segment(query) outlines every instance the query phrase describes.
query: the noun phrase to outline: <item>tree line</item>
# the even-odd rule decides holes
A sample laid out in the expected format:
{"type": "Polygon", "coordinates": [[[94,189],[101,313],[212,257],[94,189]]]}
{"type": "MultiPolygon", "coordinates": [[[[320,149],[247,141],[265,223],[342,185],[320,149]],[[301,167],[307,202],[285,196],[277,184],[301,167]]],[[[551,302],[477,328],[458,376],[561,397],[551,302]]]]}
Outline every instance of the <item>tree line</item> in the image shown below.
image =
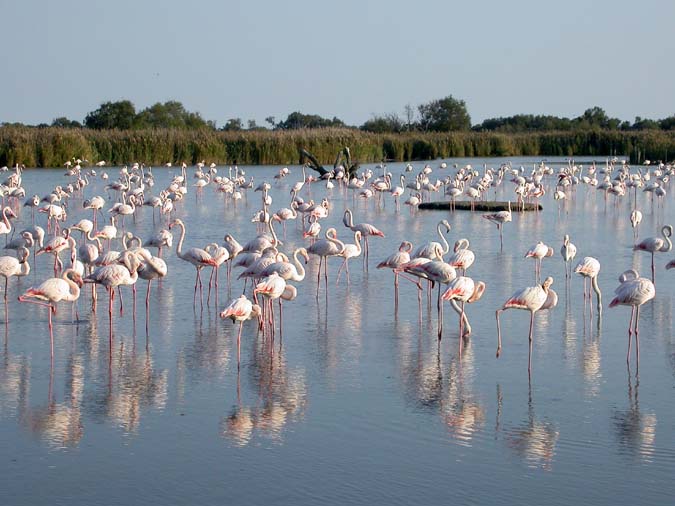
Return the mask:
{"type": "MultiPolygon", "coordinates": [[[[103,103],[95,110],[88,113],[82,123],[63,117],[55,118],[50,125],[42,123],[36,127],[86,128],[98,130],[129,130],[162,129],[232,131],[291,130],[325,128],[348,128],[374,133],[431,132],[497,132],[501,133],[560,132],[580,131],[592,129],[628,131],[660,130],[667,131],[675,130],[675,115],[656,120],[638,117],[632,122],[609,117],[603,109],[596,106],[588,109],[578,117],[570,118],[547,115],[520,114],[511,116],[486,119],[479,124],[472,125],[465,101],[449,96],[415,106],[409,104],[404,107],[402,116],[396,113],[375,115],[358,127],[348,125],[338,118],[325,118],[315,114],[306,114],[296,111],[289,114],[286,119],[277,121],[273,115],[265,118],[266,125],[258,125],[255,120],[248,120],[245,125],[241,118],[230,118],[219,128],[214,121],[205,119],[197,112],[190,112],[178,101],[159,102],[138,112],[131,100],[108,101],[103,103]]],[[[14,123],[13,126],[31,126],[14,123]]]]}

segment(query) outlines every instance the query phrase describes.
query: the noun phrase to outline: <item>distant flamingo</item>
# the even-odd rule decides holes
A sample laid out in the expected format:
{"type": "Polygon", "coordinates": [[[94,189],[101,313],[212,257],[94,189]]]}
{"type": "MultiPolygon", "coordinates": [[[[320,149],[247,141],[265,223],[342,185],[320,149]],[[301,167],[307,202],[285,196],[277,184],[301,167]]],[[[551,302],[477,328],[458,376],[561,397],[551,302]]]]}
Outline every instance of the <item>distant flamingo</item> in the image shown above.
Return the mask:
{"type": "Polygon", "coordinates": [[[237,337],[237,367],[240,368],[240,359],[241,335],[244,321],[261,316],[261,310],[260,306],[251,302],[243,293],[239,298],[233,300],[220,314],[221,319],[230,318],[234,324],[235,320],[241,323],[237,337]]]}
{"type": "Polygon", "coordinates": [[[56,308],[55,303],[62,301],[70,301],[75,302],[79,297],[82,284],[82,278],[72,269],[66,269],[60,278],[50,278],[41,283],[37,288],[29,288],[23,295],[19,296],[19,301],[40,305],[48,307],[51,357],[53,358],[54,354],[54,345],[52,319],[52,313],[56,314],[56,308]]]}
{"type": "Polygon", "coordinates": [[[576,246],[570,242],[570,238],[568,234],[565,234],[560,252],[565,264],[565,275],[568,280],[571,276],[571,261],[575,258],[577,250],[576,246]]]}
{"type": "Polygon", "coordinates": [[[625,272],[620,276],[619,280],[621,284],[615,291],[616,297],[610,302],[609,307],[614,307],[618,305],[628,305],[632,307],[628,330],[628,348],[626,360],[629,364],[631,344],[631,336],[633,332],[635,336],[637,368],[639,365],[639,333],[638,324],[640,312],[640,306],[655,297],[655,287],[653,283],[646,278],[639,277],[639,273],[636,270],[632,269],[625,272]],[[630,328],[635,320],[634,331],[630,328]]]}
{"type": "Polygon", "coordinates": [[[501,334],[499,317],[500,313],[508,309],[516,309],[527,310],[531,312],[529,331],[528,374],[531,374],[531,361],[533,338],[533,329],[535,313],[540,310],[551,309],[557,302],[557,297],[554,291],[550,288],[553,282],[553,277],[547,277],[542,285],[538,285],[521,289],[515,292],[504,304],[501,308],[496,311],[496,315],[498,335],[498,346],[496,354],[497,358],[501,355],[501,334]]]}
{"type": "Polygon", "coordinates": [[[574,270],[574,272],[584,277],[584,302],[588,299],[590,306],[591,316],[592,312],[591,288],[595,291],[597,298],[598,313],[602,314],[602,301],[601,292],[599,288],[597,278],[600,271],[600,264],[598,260],[593,257],[584,257],[577,265],[574,270]],[[588,293],[586,290],[586,279],[591,279],[591,287],[588,288],[588,293]]]}
{"type": "Polygon", "coordinates": [[[215,267],[216,263],[208,252],[200,248],[192,247],[183,252],[182,247],[186,232],[185,224],[180,219],[176,218],[169,226],[170,229],[177,225],[181,229],[180,236],[176,249],[176,255],[183,260],[195,266],[196,270],[196,275],[193,299],[193,305],[196,305],[196,295],[198,284],[200,289],[200,300],[203,307],[203,289],[200,274],[201,268],[208,266],[215,267]]]}
{"type": "Polygon", "coordinates": [[[661,231],[663,238],[656,237],[652,237],[645,239],[638,244],[634,246],[633,250],[647,251],[651,253],[651,263],[652,283],[655,283],[654,252],[669,252],[672,248],[672,243],[670,238],[673,232],[673,227],[670,225],[666,225],[662,227],[661,231]]]}
{"type": "Polygon", "coordinates": [[[509,199],[508,204],[508,210],[499,211],[495,213],[483,214],[482,217],[492,222],[497,226],[500,236],[500,251],[503,251],[503,224],[512,221],[511,203],[509,199]]]}

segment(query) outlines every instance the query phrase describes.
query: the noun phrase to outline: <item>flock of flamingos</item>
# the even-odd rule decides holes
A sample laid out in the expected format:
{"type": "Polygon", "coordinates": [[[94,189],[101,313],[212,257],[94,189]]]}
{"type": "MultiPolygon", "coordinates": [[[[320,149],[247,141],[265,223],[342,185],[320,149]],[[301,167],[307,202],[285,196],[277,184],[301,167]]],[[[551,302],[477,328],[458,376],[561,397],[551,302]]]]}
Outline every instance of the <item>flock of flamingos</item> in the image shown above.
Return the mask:
{"type": "MultiPolygon", "coordinates": [[[[86,169],[81,159],[66,162],[66,180],[45,196],[29,195],[22,185],[22,168],[4,169],[9,175],[2,186],[3,206],[0,233],[6,236],[6,249],[16,250],[16,255],[0,256],[0,275],[4,277],[5,321],[9,320],[8,278],[29,275],[31,255],[53,254],[53,276],[26,290],[17,300],[47,307],[52,357],[54,353],[52,317],[59,301],[71,301],[75,312],[85,284],[91,285],[91,311],[97,311],[97,284],[107,289],[111,346],[113,333],[113,302],[122,285],[132,285],[135,299],[137,280],[147,280],[146,313],[149,309],[151,283],[169,274],[162,250],[171,249],[177,231],[176,256],[196,267],[193,304],[203,305],[202,269],[209,273],[207,305],[214,289],[218,293],[220,267],[225,266],[228,286],[232,286],[232,268],[242,268],[237,278],[245,280],[243,292],[220,312],[220,316],[238,323],[238,358],[244,321],[257,318],[259,331],[273,338],[276,331],[275,300],[279,307],[279,333],[282,329],[283,301],[294,300],[298,292],[293,284],[305,280],[305,265],[313,255],[319,258],[316,294],[318,300],[322,279],[328,289],[328,257],[343,259],[336,276],[338,283],[343,271],[349,284],[349,260],[361,256],[366,270],[369,262],[369,241],[386,234],[369,223],[355,223],[353,211],[346,209],[342,221],[355,241],[351,244],[338,239],[338,231],[333,226],[321,234],[321,221],[331,212],[330,192],[352,193],[352,199],[373,199],[381,206],[384,199],[394,199],[396,212],[400,212],[400,199],[412,209],[437,193],[453,200],[465,198],[475,202],[487,198],[488,192],[502,185],[513,185],[514,204],[509,201],[504,210],[481,215],[497,226],[503,250],[503,231],[523,201],[544,199],[546,177],[554,201],[564,201],[576,185],[590,185],[609,195],[633,197],[637,203],[637,191],[650,192],[659,206],[675,168],[662,163],[633,171],[626,163],[609,159],[605,165],[584,167],[570,163],[555,170],[541,163],[528,170],[505,164],[498,168],[448,167],[444,162],[436,170],[426,164],[417,174],[410,163],[397,178],[383,164],[349,179],[340,167],[321,180],[307,174],[303,165],[301,179],[288,183],[282,180],[295,178],[287,168],[280,169],[272,181],[256,184],[235,166],[220,172],[215,165],[197,164],[191,181],[186,165],[161,192],[155,188],[152,171],[139,164],[119,169],[117,180],[108,177],[104,161],[86,169]],[[186,224],[172,215],[190,191],[209,199],[220,194],[233,206],[259,192],[261,205],[251,220],[257,226],[257,235],[243,245],[228,233],[221,244],[214,242],[202,247],[184,247],[186,224]],[[295,233],[301,234],[307,245],[285,255],[274,227],[296,219],[295,233]],[[158,223],[153,236],[141,239],[125,229],[146,205],[158,223]],[[273,185],[285,185],[291,196],[290,206],[274,210],[269,190],[273,185]],[[327,190],[320,203],[302,200],[303,190],[310,186],[327,190]],[[11,221],[29,206],[32,224],[19,232],[11,221]],[[104,178],[107,197],[87,194],[92,178],[104,178]],[[65,265],[59,254],[69,255],[65,265]],[[147,248],[157,248],[156,256],[147,248]]],[[[459,314],[460,354],[463,340],[472,332],[464,307],[481,299],[487,284],[465,275],[476,258],[465,238],[451,248],[445,237],[451,225],[442,219],[437,226],[438,240],[414,247],[408,240],[376,267],[393,271],[395,311],[399,304],[399,279],[403,279],[416,285],[420,312],[425,290],[430,305],[432,291],[437,285],[438,339],[442,339],[444,300],[459,314]]],[[[672,225],[663,225],[659,236],[638,240],[638,228],[643,214],[634,206],[630,217],[635,239],[634,249],[651,253],[651,278],[645,278],[632,268],[621,274],[610,308],[619,305],[632,306],[628,332],[628,363],[633,339],[639,365],[639,319],[641,306],[655,297],[654,253],[671,251],[672,225]]],[[[554,248],[539,241],[524,254],[535,261],[535,285],[517,289],[496,311],[498,345],[496,355],[501,355],[500,313],[511,308],[530,312],[528,368],[530,372],[535,313],[553,308],[558,304],[552,276],[541,280],[542,259],[555,255],[554,248]]],[[[575,258],[577,249],[566,234],[560,251],[568,279],[576,274],[584,277],[584,297],[593,311],[592,291],[597,299],[596,312],[603,312],[602,297],[597,280],[601,263],[594,257],[575,258]]],[[[674,259],[665,268],[675,268],[674,259]]]]}

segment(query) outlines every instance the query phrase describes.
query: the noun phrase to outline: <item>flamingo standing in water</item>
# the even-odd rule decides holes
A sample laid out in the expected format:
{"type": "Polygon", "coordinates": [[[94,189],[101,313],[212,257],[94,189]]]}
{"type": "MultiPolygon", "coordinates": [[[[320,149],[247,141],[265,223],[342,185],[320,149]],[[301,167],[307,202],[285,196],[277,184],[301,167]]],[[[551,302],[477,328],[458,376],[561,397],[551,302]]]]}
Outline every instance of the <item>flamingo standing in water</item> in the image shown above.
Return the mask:
{"type": "MultiPolygon", "coordinates": [[[[398,251],[388,257],[377,265],[377,269],[387,268],[392,269],[394,274],[395,300],[395,312],[398,308],[399,294],[398,288],[399,284],[398,275],[405,276],[399,268],[410,261],[410,253],[413,247],[411,242],[407,241],[403,241],[400,245],[398,251]]],[[[415,280],[409,279],[413,282],[419,285],[415,280]]]]}
{"type": "Polygon", "coordinates": [[[496,315],[498,335],[498,346],[496,354],[497,358],[501,355],[501,333],[499,316],[502,312],[508,309],[518,309],[530,311],[529,342],[528,365],[528,374],[531,374],[531,359],[533,340],[533,329],[535,313],[540,310],[550,309],[557,304],[557,296],[554,291],[550,288],[553,282],[553,277],[547,277],[543,284],[524,288],[517,291],[508,299],[501,308],[496,311],[496,315]]]}
{"type": "Polygon", "coordinates": [[[454,305],[457,300],[461,301],[460,321],[459,325],[460,345],[460,354],[463,346],[463,338],[471,334],[471,327],[465,314],[465,303],[472,303],[477,301],[482,297],[487,285],[482,281],[475,283],[472,278],[464,276],[459,276],[450,282],[447,289],[442,295],[442,300],[449,301],[454,305]],[[463,324],[466,320],[466,325],[463,324]]]}
{"type": "Polygon", "coordinates": [[[565,264],[565,275],[568,280],[571,276],[571,262],[576,255],[577,249],[575,245],[570,242],[570,238],[568,234],[565,234],[560,252],[565,264]]]}
{"type": "Polygon", "coordinates": [[[145,248],[140,248],[134,253],[139,257],[140,261],[137,269],[138,277],[148,281],[145,303],[146,307],[146,316],[149,312],[149,301],[151,289],[151,284],[152,280],[164,278],[167,274],[168,271],[166,262],[162,258],[153,256],[145,248]]]}
{"type": "Polygon", "coordinates": [[[638,244],[634,246],[634,250],[647,251],[651,253],[651,263],[652,283],[655,283],[654,252],[669,252],[672,248],[672,243],[670,238],[673,232],[673,227],[670,225],[663,226],[661,231],[663,238],[656,237],[652,237],[645,239],[638,244]]]}
{"type": "Polygon", "coordinates": [[[5,235],[6,239],[6,246],[8,239],[8,235],[12,229],[11,221],[10,223],[9,218],[15,218],[18,216],[14,212],[9,206],[5,206],[2,211],[2,219],[0,222],[0,235],[5,235]]]}
{"type": "Polygon", "coordinates": [[[243,293],[239,298],[233,300],[220,314],[221,319],[230,318],[234,324],[235,321],[240,322],[240,325],[237,337],[237,365],[239,371],[240,365],[240,351],[241,335],[244,321],[261,316],[261,310],[260,306],[251,302],[243,293]]]}
{"type": "Polygon", "coordinates": [[[538,283],[541,278],[541,269],[542,259],[545,257],[552,257],[554,253],[552,248],[543,243],[544,242],[539,241],[536,245],[532,246],[525,254],[525,258],[535,258],[535,282],[538,283]]]}
{"type": "Polygon", "coordinates": [[[437,225],[437,232],[440,238],[441,242],[431,241],[418,247],[411,256],[413,258],[418,258],[423,257],[432,260],[441,260],[443,256],[449,252],[450,247],[441,230],[443,226],[448,234],[451,230],[451,226],[447,220],[441,220],[437,225]]]}
{"type": "Polygon", "coordinates": [[[196,275],[193,299],[193,306],[196,305],[196,295],[198,284],[200,289],[200,302],[203,307],[203,288],[200,273],[201,269],[207,266],[216,267],[217,263],[210,254],[200,248],[192,247],[183,252],[182,247],[186,232],[185,224],[178,217],[169,225],[169,229],[177,226],[181,228],[180,237],[176,249],[176,253],[179,258],[190,263],[196,267],[196,275]]]}
{"type": "Polygon", "coordinates": [[[631,225],[633,229],[634,243],[637,243],[638,233],[638,227],[642,220],[643,216],[640,210],[635,209],[631,212],[630,219],[631,225]]]}
{"type": "MultiPolygon", "coordinates": [[[[268,312],[268,322],[271,327],[272,336],[274,336],[275,323],[274,319],[273,300],[280,299],[286,288],[286,281],[277,272],[273,272],[268,276],[264,278],[255,286],[254,291],[255,294],[261,294],[266,300],[264,311],[268,312]]],[[[280,306],[280,312],[281,310],[281,300],[279,300],[280,306]]],[[[281,327],[280,329],[280,335],[282,332],[281,327]]]]}
{"type": "Polygon", "coordinates": [[[482,217],[493,223],[497,226],[500,236],[500,252],[503,251],[503,224],[512,221],[511,203],[509,199],[508,204],[508,210],[499,211],[495,213],[483,214],[482,217]]]}
{"type": "Polygon", "coordinates": [[[337,232],[335,228],[329,228],[325,234],[325,239],[318,240],[307,248],[307,253],[317,255],[320,259],[317,277],[317,292],[316,296],[318,300],[321,275],[321,264],[324,263],[324,273],[326,289],[326,296],[328,292],[327,257],[336,256],[340,254],[344,247],[344,243],[337,239],[337,232]]]}
{"type": "Polygon", "coordinates": [[[620,276],[619,280],[621,284],[615,291],[616,297],[610,302],[609,307],[614,307],[618,305],[627,305],[631,306],[631,315],[628,330],[628,340],[627,363],[629,363],[631,346],[631,340],[632,332],[635,336],[636,358],[637,366],[639,369],[639,331],[638,324],[640,312],[640,306],[655,297],[655,286],[649,279],[641,277],[636,270],[632,269],[625,272],[620,276]],[[634,320],[634,332],[631,328],[634,320]]]}
{"type": "Polygon", "coordinates": [[[591,314],[592,316],[592,298],[590,292],[591,288],[595,291],[597,298],[598,313],[602,314],[602,299],[601,292],[598,285],[597,278],[600,271],[600,264],[598,260],[593,257],[584,257],[577,265],[574,270],[574,272],[579,274],[584,277],[584,303],[588,297],[591,314]],[[586,292],[586,280],[588,277],[591,281],[591,286],[586,292]]]}
{"type": "Polygon", "coordinates": [[[27,260],[30,254],[29,250],[25,247],[19,247],[17,251],[17,257],[11,256],[4,256],[0,257],[0,276],[5,277],[4,296],[5,304],[7,304],[7,299],[8,279],[13,276],[21,277],[22,276],[27,276],[30,272],[30,266],[27,260]]]}
{"type": "Polygon", "coordinates": [[[19,296],[19,301],[31,303],[48,307],[48,316],[50,336],[50,347],[52,360],[54,355],[54,341],[53,336],[52,313],[56,314],[56,308],[55,303],[62,301],[70,301],[75,302],[79,297],[83,279],[72,269],[66,269],[60,278],[50,278],[41,283],[37,288],[29,288],[23,295],[19,296]]]}
{"type": "Polygon", "coordinates": [[[353,232],[360,231],[364,242],[363,252],[365,265],[367,266],[369,254],[369,249],[368,236],[385,237],[384,233],[369,223],[360,223],[355,225],[353,222],[353,217],[352,212],[349,208],[345,210],[343,217],[343,222],[346,227],[350,228],[353,232]]]}
{"type": "Polygon", "coordinates": [[[361,237],[361,232],[357,230],[354,234],[355,244],[345,244],[344,247],[338,256],[342,257],[344,259],[338,271],[337,276],[336,285],[339,284],[340,276],[342,269],[346,267],[346,271],[347,283],[350,284],[350,277],[348,263],[349,259],[359,256],[362,252],[361,243],[360,245],[361,237]]]}

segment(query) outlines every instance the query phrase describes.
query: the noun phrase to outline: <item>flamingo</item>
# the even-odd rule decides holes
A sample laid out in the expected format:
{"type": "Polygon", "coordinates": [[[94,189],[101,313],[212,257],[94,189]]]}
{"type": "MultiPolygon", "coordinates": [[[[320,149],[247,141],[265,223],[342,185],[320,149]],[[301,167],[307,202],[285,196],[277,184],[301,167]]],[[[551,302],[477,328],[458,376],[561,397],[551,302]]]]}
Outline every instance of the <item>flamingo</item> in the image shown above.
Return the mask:
{"type": "Polygon", "coordinates": [[[38,256],[44,253],[50,253],[54,255],[54,276],[56,276],[59,271],[63,269],[63,264],[59,256],[59,253],[70,247],[75,245],[75,240],[70,236],[69,229],[63,229],[63,235],[58,235],[49,241],[48,241],[46,245],[37,251],[36,256],[38,256]]]}
{"type": "Polygon", "coordinates": [[[229,258],[227,262],[227,272],[228,286],[231,281],[231,271],[232,263],[233,259],[239,255],[243,248],[239,242],[230,234],[226,234],[224,237],[224,241],[223,246],[228,250],[229,254],[229,258]]]}
{"type": "Polygon", "coordinates": [[[230,255],[229,251],[226,247],[218,245],[217,243],[211,243],[205,247],[205,251],[211,255],[216,264],[212,269],[209,279],[209,287],[207,299],[207,303],[209,305],[212,286],[215,282],[216,300],[219,286],[218,283],[219,267],[230,259],[230,255]]]}
{"type": "Polygon", "coordinates": [[[122,254],[120,258],[120,263],[112,264],[99,267],[83,279],[84,283],[94,283],[102,285],[108,290],[109,296],[110,345],[112,343],[112,326],[114,290],[121,285],[134,285],[138,278],[138,269],[140,265],[140,261],[136,254],[126,249],[122,254]]]}
{"type": "MultiPolygon", "coordinates": [[[[398,251],[388,257],[377,265],[377,269],[387,268],[392,269],[394,274],[395,300],[395,312],[398,308],[399,292],[398,288],[399,284],[398,279],[399,275],[404,276],[404,274],[399,270],[402,266],[410,261],[410,253],[413,247],[412,243],[408,241],[403,241],[400,245],[398,251]]],[[[416,284],[417,282],[408,277],[408,279],[416,284]]]]}
{"type": "MultiPolygon", "coordinates": [[[[269,312],[268,321],[271,325],[272,335],[274,335],[274,331],[275,325],[274,321],[273,302],[274,299],[280,299],[286,288],[286,282],[278,273],[274,272],[264,278],[255,286],[254,291],[255,295],[259,293],[267,300],[265,310],[269,312]]],[[[281,299],[280,302],[279,300],[281,312],[281,299]]],[[[280,335],[282,332],[281,327],[280,329],[280,335]]]]}
{"type": "Polygon", "coordinates": [[[504,210],[493,213],[487,214],[483,214],[482,217],[493,223],[497,226],[500,236],[500,252],[503,251],[503,224],[512,221],[511,203],[509,199],[508,204],[508,210],[504,210]]]}
{"type": "Polygon", "coordinates": [[[87,209],[91,209],[93,212],[93,221],[95,228],[97,224],[97,214],[100,212],[103,218],[103,214],[101,210],[105,204],[105,199],[100,196],[95,196],[90,199],[84,200],[83,203],[83,208],[87,209]]]}
{"type": "Polygon", "coordinates": [[[298,259],[298,255],[302,255],[305,261],[305,265],[309,259],[308,251],[304,248],[297,248],[293,254],[294,263],[282,261],[273,263],[264,268],[260,273],[260,277],[266,277],[275,272],[279,274],[284,280],[289,281],[289,280],[299,282],[304,280],[306,272],[303,266],[298,259]]]}
{"type": "Polygon", "coordinates": [[[108,242],[108,249],[110,249],[111,241],[116,238],[117,234],[117,228],[115,225],[115,216],[110,216],[110,225],[106,225],[99,231],[95,233],[94,237],[107,240],[108,242]]]}
{"type": "Polygon", "coordinates": [[[590,277],[592,289],[596,292],[598,311],[600,315],[602,312],[602,301],[601,292],[598,285],[597,278],[600,271],[600,263],[595,257],[584,257],[577,265],[574,270],[574,272],[579,274],[584,277],[584,303],[588,297],[591,313],[592,315],[592,303],[590,291],[591,287],[586,292],[586,279],[590,277]]]}
{"type": "Polygon", "coordinates": [[[464,276],[459,276],[449,282],[448,287],[441,297],[445,301],[451,301],[454,307],[455,301],[459,300],[461,303],[461,307],[459,328],[460,342],[460,353],[462,348],[462,338],[471,334],[471,327],[465,314],[464,303],[472,303],[478,301],[482,297],[487,285],[482,281],[475,283],[472,278],[464,276]],[[466,325],[463,324],[466,320],[466,325]]]}
{"type": "Polygon", "coordinates": [[[666,225],[662,227],[661,232],[663,239],[658,237],[652,237],[645,239],[638,244],[634,246],[633,250],[647,251],[651,253],[651,263],[652,283],[655,283],[654,252],[669,252],[672,248],[672,243],[670,238],[673,232],[673,227],[670,225],[666,225]]]}
{"type": "Polygon", "coordinates": [[[473,251],[469,249],[470,244],[468,239],[463,238],[456,241],[454,248],[454,254],[448,259],[448,263],[456,269],[461,269],[463,275],[469,267],[475,262],[475,255],[473,251]]]}
{"type": "Polygon", "coordinates": [[[535,282],[539,282],[541,274],[541,265],[543,257],[549,257],[553,256],[553,249],[549,246],[540,241],[538,243],[530,248],[525,255],[525,258],[535,258],[535,282]]]}
{"type": "Polygon", "coordinates": [[[240,326],[237,337],[237,365],[239,371],[240,365],[240,351],[241,335],[244,321],[261,316],[261,309],[258,304],[254,304],[243,294],[238,298],[233,300],[220,314],[221,319],[230,318],[233,322],[238,321],[240,322],[240,326]]]}
{"type": "Polygon", "coordinates": [[[11,222],[8,220],[11,218],[15,218],[18,216],[14,212],[9,206],[5,206],[2,211],[2,221],[0,221],[0,235],[6,235],[6,243],[7,245],[8,235],[11,232],[12,228],[11,222]]]}
{"type": "Polygon", "coordinates": [[[565,234],[560,252],[565,264],[565,275],[568,280],[571,276],[571,261],[575,258],[577,250],[576,246],[570,242],[570,238],[568,234],[565,234]]]}
{"type": "Polygon", "coordinates": [[[34,247],[35,241],[31,232],[27,230],[25,230],[20,233],[19,237],[15,238],[6,245],[4,249],[17,250],[21,248],[29,248],[34,247]]]}
{"type": "Polygon", "coordinates": [[[550,309],[557,304],[557,297],[554,291],[550,288],[553,282],[553,277],[548,277],[544,280],[543,284],[524,288],[517,291],[507,300],[501,308],[496,311],[496,315],[498,335],[498,345],[496,355],[498,359],[501,353],[501,334],[499,317],[500,313],[508,309],[516,309],[527,310],[531,312],[529,331],[528,374],[531,374],[531,361],[533,338],[533,329],[535,313],[540,310],[550,309]]]}
{"type": "Polygon", "coordinates": [[[83,279],[72,269],[66,269],[60,278],[55,277],[47,279],[35,288],[30,288],[22,295],[18,297],[19,302],[25,302],[45,306],[49,308],[48,312],[50,337],[50,347],[52,360],[54,355],[54,345],[52,319],[52,313],[56,314],[56,308],[55,304],[60,301],[68,301],[75,302],[79,297],[83,279]]]}
{"type": "Polygon", "coordinates": [[[369,223],[361,223],[354,225],[352,212],[348,207],[343,214],[343,222],[346,227],[350,228],[353,232],[360,231],[364,240],[365,247],[364,248],[364,261],[367,265],[369,254],[369,249],[368,236],[385,237],[384,233],[369,223]]]}
{"type": "Polygon", "coordinates": [[[638,232],[638,227],[642,220],[643,216],[640,210],[635,209],[631,212],[630,219],[631,225],[633,229],[634,241],[637,244],[638,232]]]}
{"type": "Polygon", "coordinates": [[[337,232],[335,228],[329,228],[325,234],[325,239],[318,240],[307,249],[307,253],[316,255],[320,257],[317,279],[317,299],[318,299],[321,274],[321,265],[323,260],[324,266],[324,271],[326,290],[328,285],[327,264],[327,258],[330,256],[336,256],[340,254],[344,247],[344,243],[343,243],[337,239],[337,232]]]}
{"type": "Polygon", "coordinates": [[[21,277],[26,276],[30,273],[30,266],[27,260],[30,254],[29,250],[25,247],[19,247],[17,250],[17,257],[11,256],[4,256],[0,257],[0,276],[5,277],[5,283],[4,298],[6,304],[7,300],[8,279],[13,276],[21,277]]]}
{"type": "Polygon", "coordinates": [[[161,258],[162,254],[162,247],[172,248],[173,237],[170,231],[166,229],[161,229],[155,233],[147,240],[143,244],[144,247],[154,247],[158,248],[158,257],[161,258]]]}
{"type": "Polygon", "coordinates": [[[200,288],[200,300],[203,306],[203,291],[200,272],[203,267],[210,266],[214,267],[218,264],[206,251],[200,248],[193,247],[183,252],[182,247],[186,232],[186,227],[182,220],[176,218],[169,226],[169,230],[175,226],[181,227],[180,237],[176,249],[176,253],[179,258],[190,263],[196,267],[196,275],[193,299],[193,305],[196,305],[196,295],[198,283],[200,288]]]}
{"type": "Polygon", "coordinates": [[[637,366],[639,369],[639,331],[638,324],[640,312],[640,306],[655,297],[655,287],[652,281],[646,278],[640,277],[636,270],[632,269],[623,273],[619,279],[620,285],[615,291],[616,296],[609,304],[610,308],[620,305],[631,306],[631,315],[628,330],[628,348],[626,360],[628,364],[630,359],[631,340],[632,332],[635,336],[636,358],[637,366]],[[630,328],[635,320],[634,327],[634,331],[630,328]]]}
{"type": "Polygon", "coordinates": [[[350,285],[350,278],[348,264],[348,260],[355,257],[359,256],[362,252],[361,243],[360,245],[361,236],[361,232],[358,230],[354,232],[354,236],[355,244],[345,244],[341,252],[337,255],[344,259],[339,269],[337,274],[336,285],[339,284],[340,276],[342,269],[346,267],[346,271],[347,281],[350,285]]]}
{"type": "Polygon", "coordinates": [[[166,262],[162,258],[153,256],[146,250],[142,248],[135,253],[139,258],[140,261],[137,269],[138,277],[149,282],[147,284],[147,289],[145,302],[146,306],[146,314],[149,312],[149,302],[152,280],[164,278],[167,274],[168,270],[166,262]]]}
{"type": "Polygon", "coordinates": [[[441,260],[443,256],[449,252],[450,247],[441,230],[441,227],[445,227],[446,233],[450,233],[451,227],[448,221],[444,219],[437,224],[437,232],[440,238],[441,242],[432,241],[418,247],[411,256],[413,258],[418,258],[423,257],[432,260],[441,260]]]}

